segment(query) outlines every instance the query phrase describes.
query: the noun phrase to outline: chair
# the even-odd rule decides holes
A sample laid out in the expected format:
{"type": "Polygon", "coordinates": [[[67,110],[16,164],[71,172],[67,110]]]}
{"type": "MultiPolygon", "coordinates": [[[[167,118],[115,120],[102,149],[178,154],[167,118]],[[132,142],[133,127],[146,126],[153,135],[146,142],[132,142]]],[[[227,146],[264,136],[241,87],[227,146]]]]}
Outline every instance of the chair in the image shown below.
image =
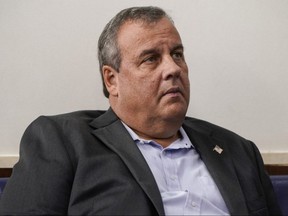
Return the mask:
{"type": "Polygon", "coordinates": [[[0,178],[0,198],[1,200],[1,196],[3,192],[5,186],[9,178],[0,178]]]}
{"type": "Polygon", "coordinates": [[[288,175],[272,175],[270,176],[274,189],[279,205],[282,211],[283,215],[288,215],[288,175]]]}

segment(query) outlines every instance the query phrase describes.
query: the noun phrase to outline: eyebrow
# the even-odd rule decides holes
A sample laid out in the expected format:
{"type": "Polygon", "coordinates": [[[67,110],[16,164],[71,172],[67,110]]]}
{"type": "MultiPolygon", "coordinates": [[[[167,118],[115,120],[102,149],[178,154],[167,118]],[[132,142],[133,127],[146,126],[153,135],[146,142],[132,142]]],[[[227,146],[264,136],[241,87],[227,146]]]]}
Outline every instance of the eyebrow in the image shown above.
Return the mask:
{"type": "Polygon", "coordinates": [[[147,49],[142,51],[139,56],[140,59],[150,54],[153,54],[158,53],[158,50],[153,48],[151,49],[147,49]]]}
{"type": "Polygon", "coordinates": [[[184,50],[184,46],[181,44],[177,44],[179,45],[174,46],[172,50],[178,50],[179,49],[184,50]]]}

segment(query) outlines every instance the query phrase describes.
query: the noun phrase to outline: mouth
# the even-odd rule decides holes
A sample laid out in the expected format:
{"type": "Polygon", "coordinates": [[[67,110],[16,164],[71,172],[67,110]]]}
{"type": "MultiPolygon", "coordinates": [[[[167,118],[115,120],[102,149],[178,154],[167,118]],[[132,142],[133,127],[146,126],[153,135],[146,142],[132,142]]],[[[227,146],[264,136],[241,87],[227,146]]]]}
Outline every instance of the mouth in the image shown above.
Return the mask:
{"type": "Polygon", "coordinates": [[[166,91],[164,92],[163,96],[168,95],[174,97],[182,95],[182,92],[180,88],[178,87],[172,87],[170,88],[166,91]]]}

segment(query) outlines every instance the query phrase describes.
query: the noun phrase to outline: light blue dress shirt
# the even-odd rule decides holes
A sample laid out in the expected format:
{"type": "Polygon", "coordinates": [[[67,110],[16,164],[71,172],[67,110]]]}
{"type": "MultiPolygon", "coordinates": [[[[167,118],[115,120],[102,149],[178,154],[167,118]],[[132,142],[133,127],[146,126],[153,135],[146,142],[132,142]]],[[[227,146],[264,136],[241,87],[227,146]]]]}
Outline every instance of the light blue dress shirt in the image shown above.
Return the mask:
{"type": "Polygon", "coordinates": [[[229,213],[225,203],[214,181],[210,175],[205,165],[182,127],[179,129],[182,137],[178,139],[165,148],[152,140],[142,140],[133,130],[123,123],[146,160],[154,176],[161,194],[166,215],[229,215],[229,213]]]}

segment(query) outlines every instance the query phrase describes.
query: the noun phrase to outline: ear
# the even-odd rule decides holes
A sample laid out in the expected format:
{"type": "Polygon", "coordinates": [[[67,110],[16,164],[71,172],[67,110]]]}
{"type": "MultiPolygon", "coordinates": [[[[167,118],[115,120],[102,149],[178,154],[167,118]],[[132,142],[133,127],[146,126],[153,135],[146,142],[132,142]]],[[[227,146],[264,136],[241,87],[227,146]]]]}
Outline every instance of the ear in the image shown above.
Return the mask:
{"type": "Polygon", "coordinates": [[[106,65],[105,64],[102,68],[103,79],[108,92],[112,96],[118,96],[118,73],[115,69],[110,66],[106,65]]]}

